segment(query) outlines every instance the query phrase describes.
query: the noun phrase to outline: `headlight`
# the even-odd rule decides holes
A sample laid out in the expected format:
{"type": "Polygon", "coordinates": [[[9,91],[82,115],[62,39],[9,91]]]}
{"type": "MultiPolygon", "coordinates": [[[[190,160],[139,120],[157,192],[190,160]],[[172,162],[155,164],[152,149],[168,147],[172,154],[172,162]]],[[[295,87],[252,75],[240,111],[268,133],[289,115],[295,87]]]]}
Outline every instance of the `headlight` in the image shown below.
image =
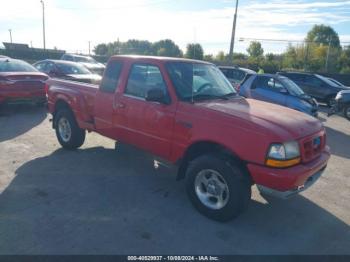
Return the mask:
{"type": "Polygon", "coordinates": [[[335,99],[337,100],[341,99],[342,95],[342,93],[340,92],[338,92],[335,99]]]}
{"type": "Polygon", "coordinates": [[[300,163],[300,152],[299,145],[297,141],[286,142],[288,143],[278,144],[272,144],[269,149],[266,162],[266,165],[273,167],[278,167],[280,168],[285,167],[289,167],[297,164],[300,163]]]}

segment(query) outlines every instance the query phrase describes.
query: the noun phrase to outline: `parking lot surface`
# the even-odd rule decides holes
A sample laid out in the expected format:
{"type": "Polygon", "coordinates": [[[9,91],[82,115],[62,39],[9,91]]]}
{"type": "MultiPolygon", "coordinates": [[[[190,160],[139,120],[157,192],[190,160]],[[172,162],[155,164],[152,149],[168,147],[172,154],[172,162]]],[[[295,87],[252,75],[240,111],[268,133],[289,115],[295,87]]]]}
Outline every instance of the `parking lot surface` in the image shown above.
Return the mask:
{"type": "Polygon", "coordinates": [[[118,144],[115,150],[115,142],[96,134],[88,134],[84,146],[76,151],[64,151],[58,143],[45,109],[29,105],[5,106],[0,112],[0,254],[350,254],[350,122],[339,116],[328,118],[322,112],[320,118],[327,128],[328,142],[332,151],[332,157],[325,173],[316,184],[303,193],[288,200],[282,200],[262,197],[254,185],[252,200],[247,211],[230,223],[218,223],[201,216],[191,205],[186,195],[183,181],[176,182],[174,172],[164,167],[155,168],[153,160],[150,156],[132,147],[118,144]]]}

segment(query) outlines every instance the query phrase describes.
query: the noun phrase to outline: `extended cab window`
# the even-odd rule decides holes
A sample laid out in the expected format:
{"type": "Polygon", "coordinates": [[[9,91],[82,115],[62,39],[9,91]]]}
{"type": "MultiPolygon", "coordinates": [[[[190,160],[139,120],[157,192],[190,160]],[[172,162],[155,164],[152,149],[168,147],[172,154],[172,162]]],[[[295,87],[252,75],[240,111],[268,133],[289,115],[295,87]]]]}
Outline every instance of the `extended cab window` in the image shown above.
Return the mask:
{"type": "Polygon", "coordinates": [[[126,89],[125,94],[142,98],[145,98],[148,90],[156,88],[162,89],[167,94],[166,86],[161,73],[157,66],[140,64],[135,64],[132,68],[129,77],[126,89]]]}
{"type": "Polygon", "coordinates": [[[118,83],[122,67],[122,63],[119,61],[110,61],[110,62],[107,67],[102,80],[100,87],[100,91],[110,93],[114,93],[118,85],[118,83]]]}

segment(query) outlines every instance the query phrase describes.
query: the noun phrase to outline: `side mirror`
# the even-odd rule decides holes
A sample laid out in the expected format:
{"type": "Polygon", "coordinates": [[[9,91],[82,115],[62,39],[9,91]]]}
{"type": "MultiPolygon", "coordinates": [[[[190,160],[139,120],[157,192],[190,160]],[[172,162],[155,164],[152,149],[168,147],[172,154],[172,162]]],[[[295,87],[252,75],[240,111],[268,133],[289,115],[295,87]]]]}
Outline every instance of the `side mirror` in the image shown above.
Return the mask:
{"type": "Polygon", "coordinates": [[[169,102],[167,97],[165,94],[164,90],[159,88],[153,88],[149,90],[148,90],[146,94],[145,100],[148,101],[153,102],[157,102],[165,104],[169,104],[169,102]]]}

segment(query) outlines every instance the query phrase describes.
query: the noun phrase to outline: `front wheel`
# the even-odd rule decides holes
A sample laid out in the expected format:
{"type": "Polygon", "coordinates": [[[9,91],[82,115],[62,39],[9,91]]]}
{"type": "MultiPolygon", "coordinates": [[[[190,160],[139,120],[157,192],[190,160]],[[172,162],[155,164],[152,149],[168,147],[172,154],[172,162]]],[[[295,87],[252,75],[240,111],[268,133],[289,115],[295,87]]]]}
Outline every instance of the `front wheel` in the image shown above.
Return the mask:
{"type": "Polygon", "coordinates": [[[251,186],[244,172],[239,165],[231,164],[218,156],[214,155],[203,155],[192,161],[186,173],[186,186],[188,195],[192,203],[197,210],[204,215],[212,219],[223,222],[233,219],[241,213],[247,206],[251,197],[251,186]]]}
{"type": "Polygon", "coordinates": [[[55,125],[56,135],[59,142],[63,148],[70,149],[75,149],[80,147],[84,143],[85,139],[85,130],[81,129],[78,125],[72,112],[67,109],[63,109],[58,112],[55,118],[55,125]]]}
{"type": "Polygon", "coordinates": [[[350,119],[350,104],[349,104],[345,106],[344,109],[344,113],[345,119],[346,117],[349,121],[350,119]]]}

